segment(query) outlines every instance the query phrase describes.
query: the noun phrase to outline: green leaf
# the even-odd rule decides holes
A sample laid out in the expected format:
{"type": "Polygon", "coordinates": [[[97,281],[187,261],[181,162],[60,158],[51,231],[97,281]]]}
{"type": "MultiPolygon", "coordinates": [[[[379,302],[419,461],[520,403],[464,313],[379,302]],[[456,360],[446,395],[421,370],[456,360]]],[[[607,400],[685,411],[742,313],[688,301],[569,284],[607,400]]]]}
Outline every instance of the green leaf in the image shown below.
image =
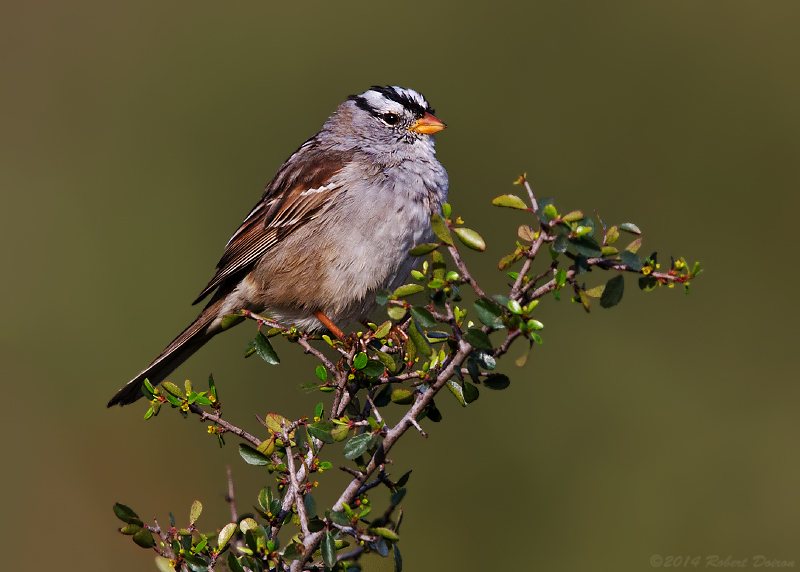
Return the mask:
{"type": "Polygon", "coordinates": [[[517,235],[521,240],[532,243],[536,239],[535,236],[536,232],[528,225],[522,225],[518,228],[517,235]]]}
{"type": "Polygon", "coordinates": [[[589,298],[584,290],[579,290],[578,293],[578,297],[584,308],[588,313],[590,310],[590,302],[589,298]]]}
{"type": "Polygon", "coordinates": [[[409,471],[402,475],[395,484],[397,488],[401,488],[405,486],[407,483],[410,477],[412,470],[409,470],[409,471]]]}
{"type": "Polygon", "coordinates": [[[529,208],[522,199],[515,195],[506,194],[496,197],[492,200],[492,204],[496,206],[505,207],[523,210],[529,210],[529,208]]]}
{"type": "Polygon", "coordinates": [[[452,210],[451,204],[447,203],[442,203],[442,212],[443,216],[445,219],[450,218],[452,210]]]}
{"type": "Polygon", "coordinates": [[[624,250],[632,253],[636,253],[638,251],[642,244],[642,240],[641,236],[630,243],[624,250]]]}
{"type": "Polygon", "coordinates": [[[493,348],[490,340],[487,334],[480,329],[476,328],[471,328],[463,335],[463,339],[474,347],[479,349],[492,350],[493,348]]]}
{"type": "Polygon", "coordinates": [[[358,457],[370,448],[373,440],[373,435],[370,433],[363,433],[352,438],[344,445],[344,454],[345,458],[352,460],[358,457]]]}
{"type": "Polygon", "coordinates": [[[184,555],[184,559],[189,568],[191,572],[207,572],[209,563],[205,559],[198,555],[188,554],[184,555]]]}
{"type": "Polygon", "coordinates": [[[144,526],[143,523],[135,512],[127,506],[120,503],[116,503],[113,508],[115,515],[122,521],[128,524],[135,524],[141,527],[144,526]]]}
{"type": "Polygon", "coordinates": [[[589,290],[586,290],[586,294],[589,296],[596,298],[600,298],[602,295],[605,288],[605,285],[601,285],[593,288],[589,290]]]}
{"type": "Polygon", "coordinates": [[[658,285],[658,281],[655,277],[651,276],[643,276],[639,278],[638,282],[640,289],[648,292],[654,290],[658,285]]]}
{"type": "Polygon", "coordinates": [[[446,382],[447,387],[456,398],[463,407],[467,406],[461,385],[451,379],[446,382]]]}
{"type": "Polygon", "coordinates": [[[501,318],[502,316],[502,310],[500,306],[489,300],[485,299],[479,299],[474,304],[474,305],[478,319],[485,325],[492,328],[503,328],[504,326],[501,318]]]}
{"type": "Polygon", "coordinates": [[[344,440],[347,436],[349,429],[348,425],[336,425],[331,433],[335,441],[340,442],[344,440]]]}
{"type": "Polygon", "coordinates": [[[380,362],[376,360],[369,360],[366,366],[361,370],[364,375],[368,377],[378,377],[384,374],[385,370],[384,365],[380,362]]]}
{"type": "Polygon", "coordinates": [[[387,315],[394,320],[400,320],[405,316],[406,312],[406,308],[402,306],[396,306],[392,305],[387,310],[387,315]]]}
{"type": "Polygon", "coordinates": [[[453,231],[465,246],[478,251],[485,251],[486,247],[486,244],[483,238],[474,230],[462,227],[453,229],[453,231]]]}
{"type": "Polygon", "coordinates": [[[316,367],[315,371],[316,375],[321,381],[325,382],[327,379],[327,371],[324,366],[320,365],[316,367]]]}
{"type": "Polygon", "coordinates": [[[510,380],[506,375],[500,374],[491,374],[483,382],[486,387],[490,389],[497,390],[501,390],[507,388],[510,384],[510,380]]]}
{"type": "Polygon", "coordinates": [[[384,538],[395,542],[400,540],[399,536],[393,531],[387,528],[383,527],[378,527],[376,528],[369,529],[369,531],[378,535],[384,538]]]}
{"type": "Polygon", "coordinates": [[[407,284],[397,288],[394,292],[394,295],[398,297],[403,297],[415,294],[424,291],[425,287],[421,285],[417,284],[407,284]]]}
{"type": "Polygon", "coordinates": [[[307,517],[307,518],[312,519],[317,516],[317,506],[315,501],[311,493],[307,492],[304,496],[303,502],[307,517]]]}
{"type": "Polygon", "coordinates": [[[273,495],[270,487],[267,486],[262,489],[259,493],[258,499],[261,506],[265,511],[269,511],[270,504],[273,499],[273,495]]]}
{"type": "Polygon", "coordinates": [[[239,444],[239,450],[240,456],[249,464],[259,466],[263,466],[267,465],[272,461],[267,456],[246,444],[239,444]]]}
{"type": "Polygon", "coordinates": [[[307,426],[308,433],[313,437],[314,437],[325,443],[330,444],[334,442],[334,439],[331,433],[333,426],[328,422],[318,422],[307,426]]]}
{"type": "Polygon", "coordinates": [[[439,239],[446,244],[452,246],[454,245],[451,235],[447,226],[441,215],[437,213],[431,217],[431,226],[434,232],[439,239]]]}
{"type": "Polygon", "coordinates": [[[524,254],[520,251],[516,251],[502,258],[497,267],[501,270],[505,270],[509,268],[513,264],[521,259],[524,254]]]}
{"type": "Polygon", "coordinates": [[[322,558],[325,565],[329,568],[333,568],[337,561],[335,542],[333,536],[330,531],[326,531],[322,539],[321,546],[322,558]]]}
{"type": "Polygon", "coordinates": [[[368,357],[366,353],[360,352],[355,358],[353,363],[353,367],[358,370],[362,369],[366,366],[368,361],[368,357]]]}
{"type": "Polygon", "coordinates": [[[203,508],[199,500],[195,500],[191,506],[190,515],[190,524],[194,524],[198,519],[201,513],[203,508]]]}
{"type": "Polygon", "coordinates": [[[469,404],[477,400],[479,396],[479,392],[478,388],[474,385],[465,380],[464,379],[463,386],[463,394],[465,402],[469,404]]]}
{"type": "Polygon", "coordinates": [[[411,308],[411,315],[416,319],[418,323],[424,327],[429,328],[435,327],[437,323],[430,311],[425,308],[421,306],[415,306],[411,308]]]}
{"type": "Polygon", "coordinates": [[[254,341],[255,351],[263,360],[272,365],[276,365],[280,363],[280,360],[266,336],[259,331],[254,341]]]}
{"type": "Polygon", "coordinates": [[[640,229],[634,224],[632,223],[622,223],[619,228],[628,232],[635,234],[640,235],[641,233],[640,229]]]}
{"type": "Polygon", "coordinates": [[[163,381],[161,384],[164,389],[170,394],[174,396],[179,398],[183,398],[183,393],[178,386],[171,382],[167,381],[163,381]]]}
{"type": "Polygon", "coordinates": [[[582,235],[593,237],[595,228],[595,223],[593,219],[589,218],[584,218],[577,221],[577,226],[583,228],[578,232],[582,235]]]}
{"type": "Polygon", "coordinates": [[[402,501],[407,492],[406,488],[400,488],[399,490],[395,490],[392,494],[390,498],[390,503],[395,506],[399,505],[402,501]]]}
{"type": "Polygon", "coordinates": [[[271,430],[276,433],[282,433],[284,426],[288,426],[290,424],[289,420],[279,414],[272,413],[268,413],[265,417],[265,422],[267,426],[271,430]]]}
{"type": "Polygon", "coordinates": [[[386,368],[388,370],[393,373],[396,371],[396,364],[392,356],[386,353],[376,350],[375,353],[376,355],[386,368]]]}
{"type": "Polygon", "coordinates": [[[152,534],[149,530],[143,528],[132,537],[133,541],[139,546],[143,548],[148,549],[153,548],[156,544],[152,534]]]}
{"type": "Polygon", "coordinates": [[[544,214],[547,218],[551,220],[557,218],[558,214],[556,207],[552,203],[544,206],[544,214]]]}
{"type": "Polygon", "coordinates": [[[556,283],[557,287],[563,287],[566,282],[567,274],[566,270],[562,268],[557,271],[554,276],[556,283]]]}
{"type": "Polygon", "coordinates": [[[426,338],[421,334],[414,321],[412,319],[407,332],[411,341],[418,352],[426,356],[430,356],[432,353],[432,349],[426,338]]]}
{"type": "Polygon", "coordinates": [[[387,320],[377,328],[377,329],[374,333],[374,338],[380,339],[386,337],[389,333],[391,331],[392,323],[390,320],[387,320]]]}
{"type": "Polygon", "coordinates": [[[562,253],[567,252],[569,245],[569,240],[566,234],[562,234],[557,236],[553,243],[552,248],[555,252],[562,253]]]}
{"type": "Polygon", "coordinates": [[[382,290],[377,291],[376,297],[376,301],[379,305],[384,306],[388,303],[388,296],[391,294],[386,290],[382,290]]]}
{"type": "Polygon", "coordinates": [[[571,239],[570,242],[577,252],[589,258],[602,256],[602,250],[599,244],[592,238],[588,236],[583,236],[571,239]]]}
{"type": "Polygon", "coordinates": [[[326,512],[326,517],[332,522],[341,526],[352,526],[353,522],[344,511],[334,511],[330,510],[326,512]]]}
{"type": "Polygon", "coordinates": [[[128,535],[132,536],[142,530],[142,526],[135,524],[129,524],[119,529],[119,532],[124,535],[128,535]]]}
{"type": "Polygon", "coordinates": [[[605,243],[608,245],[612,245],[618,240],[619,236],[619,230],[617,226],[612,226],[606,233],[605,243]]]}
{"type": "Polygon", "coordinates": [[[236,531],[237,525],[236,523],[229,523],[222,528],[218,535],[217,542],[218,550],[221,550],[225,546],[236,531]]]}
{"type": "Polygon", "coordinates": [[[426,243],[417,246],[409,251],[409,255],[414,256],[421,256],[429,253],[438,248],[441,245],[438,243],[426,243]]]}
{"type": "Polygon", "coordinates": [[[236,325],[245,319],[239,314],[229,314],[222,317],[220,326],[223,331],[228,329],[236,325]]]}
{"type": "Polygon", "coordinates": [[[529,329],[534,330],[540,330],[544,328],[544,325],[540,321],[533,319],[529,320],[528,320],[527,324],[526,324],[529,329]]]}
{"type": "Polygon", "coordinates": [[[245,572],[243,567],[241,565],[238,560],[232,552],[230,552],[228,558],[228,566],[231,572],[245,572]]]}
{"type": "Polygon", "coordinates": [[[292,542],[284,549],[283,554],[283,558],[287,560],[294,560],[298,559],[302,557],[304,553],[304,547],[302,543],[296,542],[292,542]]]}
{"type": "Polygon", "coordinates": [[[395,403],[404,405],[413,403],[415,401],[415,397],[413,393],[408,390],[403,388],[399,388],[394,390],[391,395],[391,401],[395,403]]]}
{"type": "Polygon", "coordinates": [[[619,252],[617,248],[608,246],[604,246],[603,248],[602,246],[602,254],[604,257],[617,255],[619,252]]]}
{"type": "Polygon", "coordinates": [[[152,385],[146,377],[142,386],[142,391],[145,396],[148,400],[153,400],[155,397],[154,389],[152,385]]]}
{"type": "Polygon", "coordinates": [[[560,218],[567,222],[575,222],[583,219],[584,217],[583,213],[578,210],[569,213],[560,218]]]}
{"type": "Polygon", "coordinates": [[[640,257],[636,254],[625,249],[620,255],[622,262],[631,269],[635,271],[642,271],[643,263],[640,257]]]}
{"type": "Polygon", "coordinates": [[[470,360],[474,360],[481,367],[490,370],[494,369],[496,365],[496,360],[491,353],[481,349],[474,351],[472,355],[470,356],[470,360]]]}
{"type": "Polygon", "coordinates": [[[609,308],[618,304],[622,300],[624,289],[624,279],[622,275],[617,275],[606,283],[603,293],[600,299],[600,305],[605,308],[609,308]]]}

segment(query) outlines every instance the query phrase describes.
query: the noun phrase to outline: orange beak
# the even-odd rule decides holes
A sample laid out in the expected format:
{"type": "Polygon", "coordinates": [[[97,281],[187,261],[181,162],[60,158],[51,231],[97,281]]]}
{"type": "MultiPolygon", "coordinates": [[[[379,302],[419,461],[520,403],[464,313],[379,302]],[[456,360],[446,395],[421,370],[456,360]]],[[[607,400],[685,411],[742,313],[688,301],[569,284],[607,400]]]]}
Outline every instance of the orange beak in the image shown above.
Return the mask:
{"type": "Polygon", "coordinates": [[[424,116],[417,120],[409,129],[412,132],[424,134],[434,134],[446,128],[446,124],[441,121],[431,114],[426,112],[424,116]]]}

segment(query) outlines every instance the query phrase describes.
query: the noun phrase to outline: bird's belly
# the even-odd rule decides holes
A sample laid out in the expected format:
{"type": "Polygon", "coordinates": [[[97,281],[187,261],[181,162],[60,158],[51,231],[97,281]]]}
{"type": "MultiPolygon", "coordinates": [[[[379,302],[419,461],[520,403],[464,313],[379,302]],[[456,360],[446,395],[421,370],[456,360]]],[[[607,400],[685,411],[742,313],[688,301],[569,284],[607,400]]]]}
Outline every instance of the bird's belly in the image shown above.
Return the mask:
{"type": "Polygon", "coordinates": [[[417,244],[432,241],[428,206],[410,205],[399,197],[392,197],[377,211],[364,205],[344,205],[328,216],[320,217],[307,225],[308,232],[293,234],[285,239],[287,248],[275,255],[267,254],[240,286],[259,290],[263,309],[279,320],[307,330],[322,329],[313,315],[314,310],[321,310],[335,323],[341,326],[367,318],[375,309],[375,294],[382,289],[392,290],[406,281],[417,260],[407,254],[417,244]]]}

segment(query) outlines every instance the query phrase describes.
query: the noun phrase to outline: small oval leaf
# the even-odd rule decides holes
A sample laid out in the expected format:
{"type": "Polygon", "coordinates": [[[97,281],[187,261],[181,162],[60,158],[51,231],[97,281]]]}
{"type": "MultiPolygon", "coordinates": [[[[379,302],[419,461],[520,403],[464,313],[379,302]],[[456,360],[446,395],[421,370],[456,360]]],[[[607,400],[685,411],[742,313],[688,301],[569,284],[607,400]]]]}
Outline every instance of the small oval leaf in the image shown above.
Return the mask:
{"type": "Polygon", "coordinates": [[[529,210],[529,208],[522,199],[515,195],[506,194],[496,197],[492,200],[492,204],[496,206],[512,208],[523,210],[529,210]]]}
{"type": "Polygon", "coordinates": [[[425,243],[417,246],[409,251],[409,255],[414,256],[421,256],[429,253],[436,249],[441,245],[438,243],[425,243]]]}
{"type": "Polygon", "coordinates": [[[486,243],[479,233],[471,229],[462,227],[453,229],[453,231],[465,246],[478,251],[485,251],[486,247],[486,243]]]}
{"type": "Polygon", "coordinates": [[[237,527],[236,523],[232,522],[224,526],[218,535],[217,544],[219,550],[221,550],[228,542],[235,532],[237,527]]]}

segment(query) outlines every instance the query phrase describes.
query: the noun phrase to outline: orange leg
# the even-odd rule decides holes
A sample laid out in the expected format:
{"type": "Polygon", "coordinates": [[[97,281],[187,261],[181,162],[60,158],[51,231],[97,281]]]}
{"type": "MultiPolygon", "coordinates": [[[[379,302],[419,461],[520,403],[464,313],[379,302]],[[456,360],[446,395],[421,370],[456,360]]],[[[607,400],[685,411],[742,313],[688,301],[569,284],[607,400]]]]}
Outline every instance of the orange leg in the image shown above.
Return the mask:
{"type": "Polygon", "coordinates": [[[314,312],[315,317],[324,325],[340,340],[344,340],[345,335],[340,328],[333,323],[320,309],[314,312]]]}

